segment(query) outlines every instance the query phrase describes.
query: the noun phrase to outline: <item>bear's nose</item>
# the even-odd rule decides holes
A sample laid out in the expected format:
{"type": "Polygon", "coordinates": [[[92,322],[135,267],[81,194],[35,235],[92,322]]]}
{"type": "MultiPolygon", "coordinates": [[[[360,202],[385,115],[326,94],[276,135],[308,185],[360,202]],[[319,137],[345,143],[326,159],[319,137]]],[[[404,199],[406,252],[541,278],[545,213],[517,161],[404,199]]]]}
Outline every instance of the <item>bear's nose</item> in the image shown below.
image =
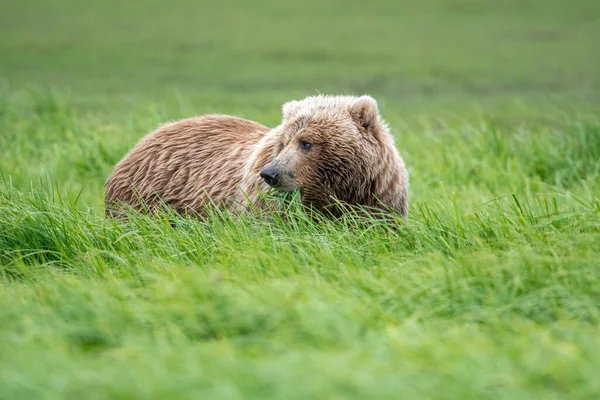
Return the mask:
{"type": "Polygon", "coordinates": [[[260,171],[260,175],[267,184],[274,187],[278,184],[280,175],[276,169],[272,167],[265,167],[260,171]]]}

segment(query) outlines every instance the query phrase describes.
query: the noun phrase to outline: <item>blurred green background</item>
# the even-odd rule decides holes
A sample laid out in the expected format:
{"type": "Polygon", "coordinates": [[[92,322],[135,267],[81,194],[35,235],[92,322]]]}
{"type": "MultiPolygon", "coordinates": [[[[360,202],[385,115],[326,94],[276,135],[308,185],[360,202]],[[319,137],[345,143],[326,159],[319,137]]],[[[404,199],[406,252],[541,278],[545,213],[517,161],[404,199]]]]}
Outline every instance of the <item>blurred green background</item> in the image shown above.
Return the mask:
{"type": "Polygon", "coordinates": [[[315,93],[369,93],[407,107],[409,113],[420,112],[434,106],[460,107],[515,100],[581,102],[597,101],[600,87],[600,2],[593,0],[488,0],[356,1],[308,0],[292,2],[226,0],[220,1],[143,1],[7,0],[0,3],[0,73],[5,84],[14,89],[34,84],[49,85],[71,90],[78,97],[108,98],[142,96],[157,100],[174,88],[196,98],[226,99],[243,96],[243,101],[271,108],[284,99],[315,93]]]}

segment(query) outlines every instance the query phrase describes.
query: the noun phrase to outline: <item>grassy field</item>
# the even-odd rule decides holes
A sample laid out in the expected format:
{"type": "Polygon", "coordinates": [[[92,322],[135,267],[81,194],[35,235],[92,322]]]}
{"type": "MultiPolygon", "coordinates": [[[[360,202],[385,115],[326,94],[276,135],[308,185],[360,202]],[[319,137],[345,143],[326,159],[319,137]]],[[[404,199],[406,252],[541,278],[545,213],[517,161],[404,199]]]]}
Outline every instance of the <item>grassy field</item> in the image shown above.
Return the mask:
{"type": "Polygon", "coordinates": [[[600,52],[600,2],[591,0],[316,1],[127,1],[24,0],[0,2],[0,399],[598,399],[600,395],[600,52]],[[374,95],[392,128],[411,175],[409,220],[363,225],[351,218],[316,225],[299,214],[287,222],[227,217],[202,223],[180,219],[175,230],[166,218],[136,217],[128,227],[104,219],[103,184],[112,167],[139,138],[162,122],[209,112],[235,114],[275,127],[284,101],[317,93],[374,95]]]}

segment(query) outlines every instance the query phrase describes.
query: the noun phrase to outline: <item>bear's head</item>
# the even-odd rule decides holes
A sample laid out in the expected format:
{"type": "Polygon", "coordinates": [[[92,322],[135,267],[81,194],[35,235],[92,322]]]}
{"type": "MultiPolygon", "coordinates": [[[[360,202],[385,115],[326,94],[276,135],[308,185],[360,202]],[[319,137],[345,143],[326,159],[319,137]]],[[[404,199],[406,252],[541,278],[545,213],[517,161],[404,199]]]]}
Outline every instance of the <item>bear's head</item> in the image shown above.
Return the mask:
{"type": "Polygon", "coordinates": [[[331,96],[319,95],[283,104],[283,122],[265,137],[272,147],[272,155],[259,172],[263,180],[273,188],[285,191],[301,190],[302,203],[323,210],[334,204],[339,204],[382,207],[406,214],[406,194],[408,179],[403,161],[395,146],[387,125],[380,116],[377,102],[371,96],[331,96]]]}

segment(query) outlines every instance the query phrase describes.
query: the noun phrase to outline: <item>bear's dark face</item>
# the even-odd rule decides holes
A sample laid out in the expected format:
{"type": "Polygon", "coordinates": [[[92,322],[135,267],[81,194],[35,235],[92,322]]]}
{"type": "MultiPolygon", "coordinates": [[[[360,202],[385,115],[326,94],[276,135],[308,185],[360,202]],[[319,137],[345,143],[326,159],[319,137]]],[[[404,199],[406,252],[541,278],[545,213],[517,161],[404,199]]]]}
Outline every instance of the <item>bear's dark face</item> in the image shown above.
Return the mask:
{"type": "Polygon", "coordinates": [[[371,195],[371,181],[378,162],[380,151],[380,144],[377,138],[377,120],[369,117],[374,113],[364,109],[370,105],[358,104],[358,107],[311,108],[307,111],[301,108],[295,113],[289,112],[281,127],[279,147],[276,152],[277,156],[261,170],[260,176],[272,187],[284,191],[301,190],[303,203],[321,209],[337,201],[353,204],[365,203],[365,198],[371,195]]]}

